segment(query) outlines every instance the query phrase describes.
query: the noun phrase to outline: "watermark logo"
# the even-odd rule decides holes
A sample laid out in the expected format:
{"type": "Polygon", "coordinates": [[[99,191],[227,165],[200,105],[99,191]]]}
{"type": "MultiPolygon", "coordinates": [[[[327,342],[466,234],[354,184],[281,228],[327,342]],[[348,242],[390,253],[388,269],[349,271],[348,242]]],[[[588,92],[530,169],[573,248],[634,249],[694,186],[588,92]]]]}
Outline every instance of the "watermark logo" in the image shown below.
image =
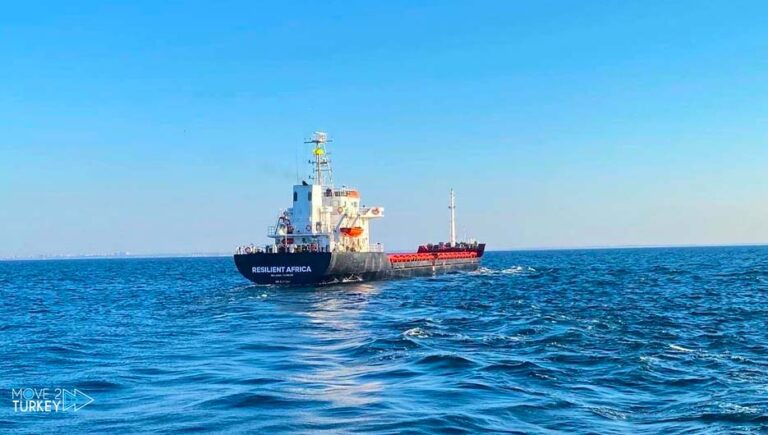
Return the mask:
{"type": "Polygon", "coordinates": [[[77,411],[88,405],[95,400],[85,393],[77,389],[51,388],[20,388],[11,390],[11,397],[14,408],[14,412],[29,413],[51,413],[77,411]]]}

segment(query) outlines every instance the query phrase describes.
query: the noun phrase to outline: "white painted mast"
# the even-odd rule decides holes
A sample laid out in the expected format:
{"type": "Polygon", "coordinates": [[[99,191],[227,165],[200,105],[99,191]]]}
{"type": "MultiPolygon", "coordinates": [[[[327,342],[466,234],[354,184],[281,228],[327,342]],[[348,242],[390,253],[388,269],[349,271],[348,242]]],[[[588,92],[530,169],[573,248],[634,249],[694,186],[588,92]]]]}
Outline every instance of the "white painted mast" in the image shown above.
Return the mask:
{"type": "Polygon", "coordinates": [[[450,191],[450,203],[449,207],[450,211],[450,246],[452,247],[456,245],[456,236],[455,213],[455,196],[454,191],[452,188],[450,191]]]}
{"type": "Polygon", "coordinates": [[[325,148],[326,143],[330,142],[326,133],[318,131],[314,133],[311,139],[304,143],[313,143],[315,147],[313,150],[314,162],[310,161],[314,168],[313,174],[314,184],[321,185],[332,185],[332,173],[329,160],[327,156],[327,152],[325,148]],[[325,171],[328,175],[327,179],[324,179],[323,174],[325,171]]]}

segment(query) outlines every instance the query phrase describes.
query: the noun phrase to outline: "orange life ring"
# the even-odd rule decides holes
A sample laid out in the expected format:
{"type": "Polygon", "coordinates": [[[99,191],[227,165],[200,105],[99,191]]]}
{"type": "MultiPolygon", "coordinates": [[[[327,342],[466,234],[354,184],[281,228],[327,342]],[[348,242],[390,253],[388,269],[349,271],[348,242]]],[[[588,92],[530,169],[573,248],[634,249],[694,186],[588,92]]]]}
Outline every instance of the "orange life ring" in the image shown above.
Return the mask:
{"type": "Polygon", "coordinates": [[[338,207],[337,210],[338,214],[342,214],[344,212],[344,208],[342,207],[338,207]]]}
{"type": "Polygon", "coordinates": [[[373,208],[371,212],[372,212],[373,215],[379,215],[380,213],[380,212],[379,208],[373,208]]]}

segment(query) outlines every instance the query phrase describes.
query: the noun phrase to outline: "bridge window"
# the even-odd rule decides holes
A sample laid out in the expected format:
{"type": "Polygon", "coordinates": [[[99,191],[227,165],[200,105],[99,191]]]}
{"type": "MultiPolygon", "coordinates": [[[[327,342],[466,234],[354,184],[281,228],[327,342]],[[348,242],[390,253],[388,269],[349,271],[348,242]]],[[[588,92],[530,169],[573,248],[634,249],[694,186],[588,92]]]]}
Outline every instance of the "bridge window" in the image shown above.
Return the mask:
{"type": "Polygon", "coordinates": [[[295,190],[293,193],[293,201],[296,202],[298,198],[297,192],[295,190]]]}
{"type": "Polygon", "coordinates": [[[310,201],[311,203],[312,199],[312,193],[313,192],[309,191],[307,197],[309,202],[310,201]]]}

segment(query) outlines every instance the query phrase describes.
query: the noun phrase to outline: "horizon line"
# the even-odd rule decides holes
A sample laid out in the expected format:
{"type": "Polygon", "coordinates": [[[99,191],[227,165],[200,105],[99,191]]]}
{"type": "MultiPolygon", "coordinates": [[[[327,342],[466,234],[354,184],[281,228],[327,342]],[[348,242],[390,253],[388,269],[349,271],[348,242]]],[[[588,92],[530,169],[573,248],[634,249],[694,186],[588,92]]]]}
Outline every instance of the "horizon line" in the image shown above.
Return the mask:
{"type": "MultiPolygon", "coordinates": [[[[123,252],[114,254],[64,254],[56,255],[38,254],[26,256],[7,257],[0,257],[0,261],[34,261],[57,260],[94,260],[172,258],[205,258],[224,257],[234,255],[234,253],[218,252],[193,252],[133,254],[123,252]]],[[[768,242],[750,243],[704,244],[664,244],[632,245],[552,246],[518,247],[491,249],[487,249],[486,252],[565,251],[572,250],[611,250],[634,249],[660,249],[683,248],[715,248],[738,247],[768,247],[768,242]]],[[[388,252],[404,252],[398,250],[388,252]]]]}

